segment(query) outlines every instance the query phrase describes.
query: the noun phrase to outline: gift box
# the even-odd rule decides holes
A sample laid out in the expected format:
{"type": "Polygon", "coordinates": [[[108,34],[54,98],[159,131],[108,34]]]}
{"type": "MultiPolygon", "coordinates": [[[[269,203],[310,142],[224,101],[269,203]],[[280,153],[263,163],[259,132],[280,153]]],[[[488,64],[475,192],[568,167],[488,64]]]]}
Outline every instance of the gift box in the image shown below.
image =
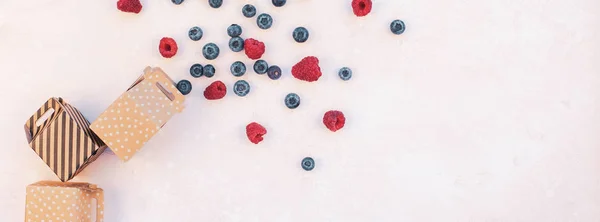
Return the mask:
{"type": "Polygon", "coordinates": [[[61,181],[68,181],[81,172],[85,167],[96,159],[103,152],[106,147],[104,143],[89,129],[90,124],[77,109],[67,103],[61,98],[51,98],[34,113],[25,124],[26,137],[30,146],[38,155],[55,173],[61,181]]]}
{"type": "Polygon", "coordinates": [[[173,115],[183,111],[185,98],[177,89],[175,84],[171,78],[159,68],[153,68],[147,67],[142,75],[133,83],[129,89],[113,102],[92,124],[91,128],[111,149],[120,159],[127,161],[170,120],[173,115]]]}
{"type": "Polygon", "coordinates": [[[25,222],[31,222],[68,221],[89,222],[94,221],[99,222],[103,222],[104,206],[103,190],[95,185],[87,183],[65,183],[49,181],[41,181],[27,186],[26,197],[25,222]]]}

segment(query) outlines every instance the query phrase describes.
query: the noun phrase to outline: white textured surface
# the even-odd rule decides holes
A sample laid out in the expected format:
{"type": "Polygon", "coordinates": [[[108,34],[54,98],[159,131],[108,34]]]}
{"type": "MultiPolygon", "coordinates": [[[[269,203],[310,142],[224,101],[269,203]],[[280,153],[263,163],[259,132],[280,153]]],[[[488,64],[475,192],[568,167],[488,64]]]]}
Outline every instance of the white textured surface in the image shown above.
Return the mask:
{"type": "Polygon", "coordinates": [[[268,1],[226,1],[220,10],[210,9],[205,0],[187,0],[177,7],[168,0],[143,0],[144,8],[140,15],[125,14],[115,9],[115,0],[91,1],[62,0],[34,1],[0,0],[0,60],[3,106],[0,113],[2,152],[0,156],[0,221],[23,221],[25,185],[41,180],[56,178],[27,146],[22,128],[26,119],[50,96],[62,96],[92,121],[149,65],[162,67],[176,79],[189,78],[188,67],[195,62],[206,63],[200,55],[202,44],[215,41],[223,52],[216,62],[217,74],[213,79],[192,79],[194,90],[188,98],[186,111],[171,121],[141,152],[125,164],[109,151],[74,180],[96,183],[106,191],[106,222],[169,221],[596,221],[600,220],[600,21],[598,0],[542,1],[376,0],[372,14],[360,19],[352,16],[348,0],[290,0],[284,8],[274,8],[268,1]],[[266,60],[283,68],[284,76],[277,82],[250,72],[243,77],[252,84],[252,92],[244,99],[230,94],[222,101],[206,101],[201,93],[211,80],[221,79],[230,87],[236,79],[226,70],[234,60],[248,61],[242,54],[229,52],[225,29],[232,22],[243,26],[243,37],[254,37],[267,42],[266,60]],[[298,82],[289,75],[291,65],[307,54],[320,57],[324,76],[316,83],[298,82]],[[247,2],[257,5],[258,11],[271,13],[276,21],[269,31],[258,30],[253,19],[242,18],[241,7],[247,2]],[[320,122],[321,114],[330,109],[342,109],[349,119],[346,128],[337,133],[329,133],[320,122]],[[261,145],[252,145],[246,139],[243,126],[253,120],[262,123],[270,131],[261,145]],[[173,59],[161,59],[156,48],[162,36],[173,36],[181,48],[173,59]],[[300,24],[311,30],[309,42],[298,45],[291,40],[291,30],[300,24]],[[289,92],[297,92],[302,98],[302,106],[293,112],[285,108],[281,99],[289,92]],[[397,18],[404,19],[408,28],[402,37],[389,34],[389,22],[397,18]],[[202,26],[205,36],[199,43],[187,39],[187,30],[194,25],[202,26]],[[341,82],[336,75],[337,68],[350,65],[355,75],[350,82],[341,82]],[[298,162],[307,155],[315,157],[318,166],[311,172],[302,171],[298,162]]]}

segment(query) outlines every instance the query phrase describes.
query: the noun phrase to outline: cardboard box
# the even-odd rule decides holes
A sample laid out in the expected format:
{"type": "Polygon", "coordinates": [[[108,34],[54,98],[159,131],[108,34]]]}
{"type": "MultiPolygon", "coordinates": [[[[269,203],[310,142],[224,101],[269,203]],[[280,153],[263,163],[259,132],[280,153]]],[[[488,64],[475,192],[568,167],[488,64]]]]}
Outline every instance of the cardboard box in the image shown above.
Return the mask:
{"type": "Polygon", "coordinates": [[[25,221],[30,222],[68,221],[89,222],[94,221],[99,222],[103,222],[104,208],[104,199],[103,190],[92,184],[86,183],[67,183],[48,181],[42,181],[29,185],[27,188],[26,198],[25,221]]]}
{"type": "Polygon", "coordinates": [[[55,173],[62,182],[67,181],[71,179],[81,172],[86,166],[95,160],[105,150],[106,146],[89,128],[90,124],[77,109],[68,104],[61,98],[51,98],[29,118],[25,125],[25,130],[27,139],[30,146],[38,155],[55,173]]]}
{"type": "Polygon", "coordinates": [[[170,120],[173,115],[183,111],[185,98],[177,89],[175,84],[171,78],[159,68],[153,68],[147,67],[142,75],[134,82],[130,88],[108,107],[92,124],[91,128],[111,149],[120,159],[127,161],[170,120]]]}

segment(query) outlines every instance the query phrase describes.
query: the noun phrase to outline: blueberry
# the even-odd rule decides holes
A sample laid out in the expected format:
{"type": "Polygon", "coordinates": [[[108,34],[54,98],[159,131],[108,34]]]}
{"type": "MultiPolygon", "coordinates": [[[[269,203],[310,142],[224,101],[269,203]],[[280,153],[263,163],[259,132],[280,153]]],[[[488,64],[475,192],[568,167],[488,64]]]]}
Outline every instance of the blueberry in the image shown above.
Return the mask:
{"type": "Polygon", "coordinates": [[[224,0],[208,0],[209,4],[212,8],[218,8],[222,5],[223,1],[224,0]]]}
{"type": "Polygon", "coordinates": [[[272,25],[273,21],[272,17],[269,14],[263,13],[257,17],[257,24],[259,28],[264,29],[269,29],[272,25]]]}
{"type": "Polygon", "coordinates": [[[347,67],[344,67],[339,70],[338,74],[341,79],[345,81],[349,80],[352,76],[352,71],[351,69],[347,67]]]}
{"type": "Polygon", "coordinates": [[[191,28],[190,29],[188,33],[189,38],[194,41],[198,41],[199,40],[203,37],[203,33],[202,29],[196,26],[191,28]]]}
{"type": "Polygon", "coordinates": [[[285,104],[289,109],[293,109],[297,108],[300,104],[300,97],[295,93],[290,93],[285,97],[285,101],[284,99],[285,104]]]}
{"type": "Polygon", "coordinates": [[[298,27],[294,29],[293,33],[293,37],[296,42],[301,43],[306,42],[309,36],[309,33],[307,29],[303,27],[298,27]]]}
{"type": "Polygon", "coordinates": [[[270,67],[268,67],[268,63],[264,60],[258,60],[254,63],[253,67],[254,71],[258,74],[264,74],[268,71],[266,70],[270,67]]]}
{"type": "Polygon", "coordinates": [[[171,0],[172,2],[173,3],[177,5],[179,5],[185,0],[171,0]]]}
{"type": "Polygon", "coordinates": [[[198,78],[202,76],[203,74],[203,68],[201,64],[195,64],[190,67],[190,73],[192,77],[198,78]]]}
{"type": "Polygon", "coordinates": [[[246,71],[246,67],[245,64],[239,61],[235,61],[230,67],[230,70],[233,75],[237,77],[243,76],[244,75],[246,71]]]}
{"type": "Polygon", "coordinates": [[[281,76],[281,72],[282,74],[281,68],[275,65],[274,66],[270,66],[267,71],[267,74],[270,79],[275,80],[279,79],[281,76]]]}
{"type": "Polygon", "coordinates": [[[250,86],[247,81],[243,80],[237,80],[234,85],[233,90],[235,94],[242,97],[247,95],[250,91],[250,86]]]}
{"type": "Polygon", "coordinates": [[[255,6],[254,6],[250,4],[245,4],[242,10],[243,15],[248,18],[250,18],[256,15],[256,10],[255,6]]]}
{"type": "Polygon", "coordinates": [[[301,164],[302,168],[307,171],[310,171],[314,169],[315,165],[315,161],[310,157],[306,157],[302,160],[301,164]]]}
{"type": "Polygon", "coordinates": [[[241,35],[242,31],[242,27],[236,24],[232,24],[227,28],[227,32],[230,37],[237,37],[241,35]]]}
{"type": "Polygon", "coordinates": [[[186,80],[182,80],[178,82],[176,86],[179,91],[184,95],[186,95],[190,93],[192,89],[192,85],[191,85],[190,81],[186,80]]]}
{"type": "Polygon", "coordinates": [[[239,52],[243,50],[244,48],[244,40],[240,37],[234,37],[230,39],[229,43],[229,47],[232,51],[237,52],[239,52]]]}
{"type": "Polygon", "coordinates": [[[390,27],[391,32],[397,35],[398,35],[402,34],[405,30],[405,25],[403,21],[398,19],[391,22],[390,27]]]}
{"type": "Polygon", "coordinates": [[[272,4],[277,7],[281,7],[286,4],[286,0],[272,0],[272,4]]]}
{"type": "Polygon", "coordinates": [[[205,65],[203,69],[203,75],[208,78],[210,78],[214,76],[215,75],[215,71],[216,71],[213,65],[209,64],[207,65],[205,65]]]}
{"type": "Polygon", "coordinates": [[[220,51],[219,48],[216,44],[212,43],[208,43],[203,47],[202,52],[204,57],[209,60],[213,60],[217,58],[219,54],[220,51]]]}

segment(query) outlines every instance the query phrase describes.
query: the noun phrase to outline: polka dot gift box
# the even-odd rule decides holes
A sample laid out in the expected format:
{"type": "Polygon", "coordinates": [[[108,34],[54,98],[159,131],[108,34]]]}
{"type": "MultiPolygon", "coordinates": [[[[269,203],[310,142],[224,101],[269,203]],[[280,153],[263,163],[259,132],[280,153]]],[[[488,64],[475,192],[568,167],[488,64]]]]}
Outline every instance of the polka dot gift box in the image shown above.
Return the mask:
{"type": "Polygon", "coordinates": [[[86,183],[67,183],[48,181],[42,181],[27,186],[25,217],[26,222],[60,221],[81,222],[102,222],[104,213],[104,199],[103,190],[92,184],[86,183]]]}
{"type": "Polygon", "coordinates": [[[152,68],[148,67],[144,70],[144,74],[136,80],[134,84],[105,110],[92,124],[91,128],[111,149],[120,159],[127,161],[170,120],[172,116],[183,111],[185,98],[177,89],[172,79],[159,68],[152,68]]]}

